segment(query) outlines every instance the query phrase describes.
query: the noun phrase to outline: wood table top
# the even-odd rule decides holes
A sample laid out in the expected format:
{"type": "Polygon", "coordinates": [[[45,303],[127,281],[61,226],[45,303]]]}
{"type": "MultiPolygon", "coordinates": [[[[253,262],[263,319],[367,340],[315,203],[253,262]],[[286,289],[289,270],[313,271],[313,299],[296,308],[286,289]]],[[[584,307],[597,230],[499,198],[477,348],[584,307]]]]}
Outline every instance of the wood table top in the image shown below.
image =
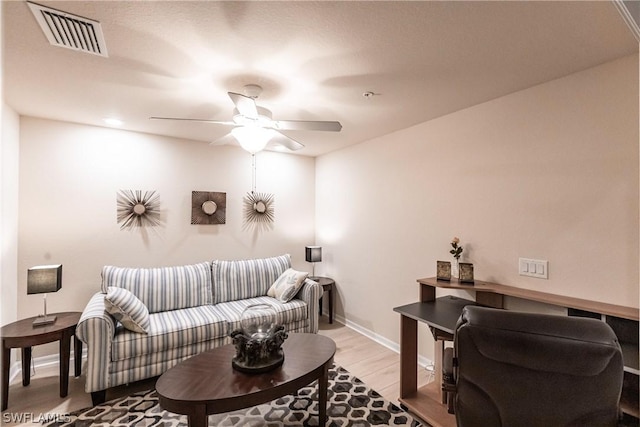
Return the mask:
{"type": "Polygon", "coordinates": [[[309,279],[314,281],[318,283],[322,286],[324,287],[325,286],[332,285],[336,282],[332,279],[327,277],[313,276],[315,277],[309,277],[309,279]]]}
{"type": "Polygon", "coordinates": [[[413,319],[427,324],[432,327],[450,334],[454,334],[458,320],[465,306],[472,305],[480,305],[473,301],[453,296],[444,296],[438,298],[434,301],[426,302],[418,302],[394,308],[394,311],[413,319]]]}
{"type": "Polygon", "coordinates": [[[448,281],[439,280],[435,277],[431,277],[416,280],[420,284],[434,287],[445,288],[471,290],[515,297],[564,307],[573,308],[634,320],[640,320],[640,311],[637,307],[624,306],[588,300],[572,297],[548,293],[522,288],[477,280],[473,283],[462,283],[455,279],[448,281]]]}
{"type": "Polygon", "coordinates": [[[156,383],[156,389],[160,397],[161,406],[167,410],[178,413],[185,413],[183,406],[198,403],[206,403],[208,414],[227,412],[260,404],[290,393],[309,384],[319,377],[326,365],[332,361],[336,349],[335,342],[329,338],[317,334],[299,333],[290,333],[282,346],[285,357],[283,365],[271,371],[260,374],[246,374],[233,369],[231,362],[235,354],[235,347],[230,344],[201,353],[178,364],[163,374],[156,383]]]}
{"type": "Polygon", "coordinates": [[[55,333],[68,328],[76,326],[81,316],[81,312],[63,312],[59,313],[50,313],[47,315],[57,317],[55,322],[50,324],[34,327],[33,322],[38,316],[20,320],[1,327],[1,335],[4,339],[13,338],[25,338],[44,335],[51,333],[55,333]]]}

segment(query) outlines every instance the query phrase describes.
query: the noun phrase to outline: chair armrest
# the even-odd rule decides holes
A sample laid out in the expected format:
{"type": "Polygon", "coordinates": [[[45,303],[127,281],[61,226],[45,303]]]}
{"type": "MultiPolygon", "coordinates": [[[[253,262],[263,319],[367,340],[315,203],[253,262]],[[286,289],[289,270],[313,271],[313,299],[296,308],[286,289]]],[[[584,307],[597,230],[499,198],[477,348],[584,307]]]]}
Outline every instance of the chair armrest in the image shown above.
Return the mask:
{"type": "Polygon", "coordinates": [[[109,387],[109,366],[110,362],[112,341],[115,335],[116,325],[116,321],[105,309],[104,298],[105,294],[101,293],[96,293],[89,301],[82,314],[76,329],[76,337],[85,343],[87,347],[86,379],[85,392],[91,392],[104,390],[109,387]]]}
{"type": "Polygon", "coordinates": [[[309,320],[309,328],[308,332],[317,334],[319,326],[319,300],[322,295],[323,290],[319,283],[307,278],[294,298],[302,300],[307,304],[309,320]]]}

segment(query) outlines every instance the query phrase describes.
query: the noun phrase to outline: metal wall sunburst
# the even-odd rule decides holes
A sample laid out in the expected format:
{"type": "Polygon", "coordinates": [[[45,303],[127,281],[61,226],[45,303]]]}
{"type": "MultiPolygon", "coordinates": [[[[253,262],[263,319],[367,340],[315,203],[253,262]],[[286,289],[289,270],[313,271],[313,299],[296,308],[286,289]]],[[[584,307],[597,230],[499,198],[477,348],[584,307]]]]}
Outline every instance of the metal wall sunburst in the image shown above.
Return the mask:
{"type": "Polygon", "coordinates": [[[117,195],[117,221],[120,225],[121,230],[138,227],[151,226],[156,226],[161,224],[159,195],[156,191],[126,190],[120,190],[117,195]]]}
{"type": "Polygon", "coordinates": [[[265,223],[274,222],[275,217],[274,212],[274,195],[266,193],[257,193],[252,191],[243,198],[244,204],[245,221],[249,223],[265,223]]]}
{"type": "Polygon", "coordinates": [[[199,224],[203,225],[216,224],[226,224],[226,193],[216,192],[192,191],[192,205],[191,224],[199,224]]]}

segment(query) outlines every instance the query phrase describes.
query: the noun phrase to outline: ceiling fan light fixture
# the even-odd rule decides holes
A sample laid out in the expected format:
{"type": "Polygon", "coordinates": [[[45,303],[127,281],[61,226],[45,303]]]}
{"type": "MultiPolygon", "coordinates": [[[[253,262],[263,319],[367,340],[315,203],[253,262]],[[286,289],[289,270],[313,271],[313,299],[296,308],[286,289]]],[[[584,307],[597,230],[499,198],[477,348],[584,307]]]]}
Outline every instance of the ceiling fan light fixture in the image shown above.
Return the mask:
{"type": "Polygon", "coordinates": [[[240,126],[232,129],[231,133],[239,143],[243,149],[253,154],[263,150],[274,135],[274,130],[255,126],[240,126]]]}

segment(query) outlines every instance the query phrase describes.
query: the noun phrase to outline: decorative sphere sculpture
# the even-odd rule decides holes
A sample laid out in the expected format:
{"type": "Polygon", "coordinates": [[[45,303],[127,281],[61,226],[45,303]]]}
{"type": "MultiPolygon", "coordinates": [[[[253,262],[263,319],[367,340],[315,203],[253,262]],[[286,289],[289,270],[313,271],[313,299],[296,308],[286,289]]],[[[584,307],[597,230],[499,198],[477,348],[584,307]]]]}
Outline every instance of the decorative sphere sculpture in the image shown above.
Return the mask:
{"type": "Polygon", "coordinates": [[[248,337],[254,339],[263,339],[267,338],[271,335],[276,324],[276,314],[275,309],[270,305],[265,303],[263,304],[256,304],[250,305],[244,309],[241,315],[241,327],[244,334],[248,337]]]}
{"type": "Polygon", "coordinates": [[[241,329],[234,330],[230,335],[236,348],[236,354],[232,361],[233,368],[246,373],[262,373],[276,368],[284,363],[284,354],[281,347],[288,336],[282,325],[277,325],[275,308],[268,304],[256,304],[246,307],[241,316],[241,329]]]}

